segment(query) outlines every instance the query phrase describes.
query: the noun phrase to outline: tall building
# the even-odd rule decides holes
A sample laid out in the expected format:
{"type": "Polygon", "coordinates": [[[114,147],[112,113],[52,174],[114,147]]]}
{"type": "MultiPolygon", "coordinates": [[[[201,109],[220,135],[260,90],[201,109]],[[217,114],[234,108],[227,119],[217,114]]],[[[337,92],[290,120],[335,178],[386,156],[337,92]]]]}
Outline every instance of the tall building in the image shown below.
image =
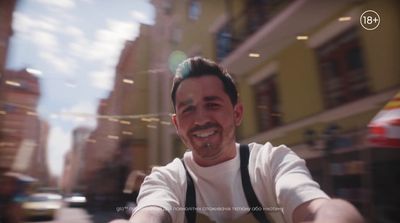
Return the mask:
{"type": "Polygon", "coordinates": [[[80,192],[84,191],[86,188],[83,182],[84,173],[85,165],[85,159],[84,155],[88,155],[84,153],[86,143],[89,136],[91,132],[91,129],[84,127],[78,127],[73,131],[72,144],[70,151],[65,155],[64,168],[62,179],[62,188],[63,192],[67,193],[80,192]]]}
{"type": "Polygon", "coordinates": [[[9,44],[10,36],[11,38],[13,32],[12,29],[12,22],[13,12],[15,8],[17,1],[18,0],[4,0],[0,2],[0,79],[2,78],[5,67],[5,65],[7,58],[7,53],[9,44]]]}
{"type": "MultiPolygon", "coordinates": [[[[147,122],[142,120],[154,117],[148,114],[147,99],[147,72],[143,72],[142,68],[143,64],[137,61],[147,60],[144,47],[138,44],[139,39],[132,41],[126,41],[125,46],[121,53],[115,72],[114,86],[108,97],[99,102],[97,127],[89,136],[86,140],[83,155],[85,162],[84,173],[82,181],[86,186],[86,192],[92,201],[98,196],[106,196],[108,200],[117,201],[123,197],[122,192],[129,174],[133,170],[145,170],[148,168],[147,151],[147,122]]],[[[141,30],[145,32],[146,27],[142,25],[141,30]]]]}
{"type": "Polygon", "coordinates": [[[0,2],[0,103],[0,174],[4,171],[15,171],[27,174],[45,184],[49,182],[49,173],[47,165],[47,148],[48,124],[43,120],[39,118],[36,112],[37,102],[40,96],[39,83],[36,77],[31,74],[26,70],[14,71],[5,69],[10,39],[13,33],[12,27],[13,13],[18,1],[16,0],[4,0],[0,2]]]}
{"type": "Polygon", "coordinates": [[[29,169],[26,173],[30,176],[34,178],[42,185],[46,186],[50,186],[50,173],[48,165],[48,151],[47,144],[49,133],[49,125],[44,119],[39,119],[39,136],[37,146],[31,157],[31,164],[29,169]]]}
{"type": "Polygon", "coordinates": [[[40,90],[38,78],[26,70],[21,70],[17,71],[7,70],[2,78],[0,85],[0,90],[2,93],[0,99],[0,122],[2,126],[0,134],[1,150],[0,149],[1,157],[1,167],[9,171],[13,171],[37,176],[45,179],[47,174],[47,169],[46,162],[42,162],[46,160],[46,144],[48,132],[47,124],[38,116],[36,109],[40,95],[40,90]]]}
{"type": "Polygon", "coordinates": [[[115,102],[111,101],[110,98],[100,100],[98,111],[99,116],[96,129],[91,132],[85,142],[82,156],[84,161],[83,182],[86,188],[86,193],[97,194],[104,194],[106,195],[115,193],[116,189],[112,184],[111,175],[107,175],[110,171],[111,166],[118,148],[119,140],[119,121],[111,118],[99,118],[102,117],[112,116],[117,108],[115,102]]]}
{"type": "MultiPolygon", "coordinates": [[[[5,70],[5,66],[7,58],[8,49],[10,37],[12,36],[12,17],[14,9],[16,4],[16,0],[6,0],[0,2],[0,80],[2,83],[5,70]]],[[[4,171],[6,170],[8,165],[5,164],[0,166],[0,174],[4,171]]],[[[0,142],[1,144],[0,148],[1,147],[6,147],[6,143],[0,142]]],[[[0,129],[3,129],[3,122],[0,121],[0,129]]],[[[3,93],[1,90],[0,93],[0,98],[3,93]]],[[[11,145],[13,144],[8,144],[11,145]]]]}
{"type": "Polygon", "coordinates": [[[136,39],[132,41],[126,41],[125,46],[120,56],[116,69],[115,87],[114,88],[115,93],[114,98],[118,98],[124,100],[119,104],[120,110],[118,119],[120,124],[119,141],[120,143],[118,148],[121,154],[126,153],[125,161],[130,169],[143,170],[147,169],[146,157],[146,150],[148,143],[146,131],[147,131],[146,123],[141,120],[148,115],[147,99],[148,93],[146,86],[148,81],[147,72],[143,72],[137,65],[139,60],[143,60],[144,54],[140,54],[141,47],[138,45],[139,41],[136,39]]]}

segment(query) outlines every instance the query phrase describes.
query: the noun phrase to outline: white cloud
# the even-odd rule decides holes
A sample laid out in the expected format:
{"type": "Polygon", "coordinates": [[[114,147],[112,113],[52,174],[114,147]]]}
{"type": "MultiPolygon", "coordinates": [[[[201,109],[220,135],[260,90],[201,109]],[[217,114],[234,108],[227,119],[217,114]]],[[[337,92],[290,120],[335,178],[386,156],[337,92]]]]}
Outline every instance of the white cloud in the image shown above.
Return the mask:
{"type": "Polygon", "coordinates": [[[89,74],[90,80],[91,78],[91,84],[95,87],[104,90],[108,90],[108,91],[112,90],[114,81],[114,73],[113,69],[106,69],[104,70],[96,71],[89,74]]]}
{"type": "Polygon", "coordinates": [[[84,32],[80,29],[74,26],[67,26],[64,30],[63,29],[64,33],[76,39],[81,40],[79,39],[84,39],[84,32]]]}
{"type": "Polygon", "coordinates": [[[148,24],[149,25],[153,25],[154,23],[155,15],[155,11],[154,6],[149,2],[151,1],[135,1],[135,9],[130,11],[130,16],[140,23],[148,24]]]}
{"type": "Polygon", "coordinates": [[[97,112],[97,106],[95,103],[85,102],[80,102],[76,104],[69,108],[65,108],[61,109],[61,114],[60,118],[64,121],[73,123],[74,127],[83,126],[90,128],[95,128],[97,124],[97,120],[96,116],[97,112]]]}
{"type": "Polygon", "coordinates": [[[83,38],[78,39],[75,41],[69,44],[69,47],[74,56],[84,59],[92,61],[112,61],[111,65],[115,65],[126,40],[133,39],[137,36],[138,32],[139,25],[136,23],[132,23],[109,19],[106,22],[106,28],[100,29],[96,31],[95,35],[94,40],[90,40],[83,38]]]}
{"type": "Polygon", "coordinates": [[[133,39],[137,36],[139,27],[137,23],[132,23],[109,19],[106,22],[106,28],[97,30],[93,41],[87,39],[83,36],[75,41],[70,43],[68,46],[72,55],[78,58],[94,62],[103,62],[99,64],[99,69],[89,74],[91,80],[91,84],[95,87],[104,90],[111,90],[113,86],[114,76],[115,71],[114,70],[124,44],[127,39],[133,39]]]}
{"type": "Polygon", "coordinates": [[[50,51],[43,51],[39,53],[39,57],[45,60],[47,64],[48,64],[52,65],[55,69],[57,71],[66,76],[71,77],[77,75],[75,71],[77,67],[76,61],[74,59],[66,57],[60,57],[50,51]]]}
{"type": "Polygon", "coordinates": [[[52,127],[49,133],[48,142],[47,149],[48,147],[48,153],[47,151],[48,159],[48,163],[52,174],[59,175],[59,177],[62,173],[64,164],[64,157],[66,153],[71,147],[71,133],[57,126],[53,127],[52,127]]]}
{"type": "Polygon", "coordinates": [[[116,60],[119,53],[119,49],[121,48],[121,44],[114,40],[110,39],[105,39],[113,35],[113,33],[107,30],[101,30],[97,32],[98,39],[94,41],[90,47],[88,49],[86,58],[93,61],[101,61],[116,60]]]}
{"type": "Polygon", "coordinates": [[[17,33],[26,34],[27,32],[31,32],[37,30],[51,31],[55,31],[59,29],[60,25],[59,21],[53,18],[43,16],[39,17],[32,17],[22,13],[18,12],[14,12],[13,17],[13,28],[17,33]]]}
{"type": "Polygon", "coordinates": [[[130,13],[132,17],[139,21],[142,21],[147,19],[147,17],[144,12],[134,11],[133,11],[130,13]]]}
{"type": "Polygon", "coordinates": [[[153,19],[148,16],[145,12],[139,11],[131,11],[130,15],[137,21],[141,23],[148,24],[152,24],[154,23],[153,19]]]}
{"type": "Polygon", "coordinates": [[[139,33],[137,33],[139,27],[137,23],[134,23],[121,21],[110,19],[106,20],[107,24],[112,33],[113,31],[117,39],[131,39],[139,33]]]}
{"type": "Polygon", "coordinates": [[[34,31],[33,33],[32,31],[31,38],[30,36],[31,41],[38,45],[39,49],[44,50],[49,50],[47,49],[53,50],[58,48],[58,41],[55,35],[51,33],[43,31],[34,31]]]}
{"type": "Polygon", "coordinates": [[[90,44],[88,40],[84,38],[83,38],[76,40],[68,44],[69,52],[71,55],[80,59],[84,59],[87,60],[89,55],[88,54],[88,49],[90,44]]]}
{"type": "Polygon", "coordinates": [[[76,4],[75,4],[74,0],[35,0],[38,2],[42,4],[46,5],[50,7],[54,7],[68,9],[75,7],[76,4]]]}
{"type": "MultiPolygon", "coordinates": [[[[56,18],[43,15],[33,16],[16,12],[14,15],[14,28],[19,36],[28,41],[32,42],[36,47],[40,59],[45,60],[46,64],[52,66],[52,72],[61,74],[70,77],[76,75],[75,69],[77,68],[77,58],[72,54],[67,55],[63,53],[63,44],[59,44],[61,39],[65,42],[74,41],[85,41],[85,36],[82,30],[72,25],[63,25],[64,22],[56,18]]],[[[84,45],[79,46],[81,51],[85,49],[84,45]]]]}
{"type": "Polygon", "coordinates": [[[58,50],[60,46],[59,43],[57,34],[60,29],[60,22],[53,18],[42,16],[33,18],[27,15],[16,12],[14,15],[14,21],[13,25],[16,33],[28,41],[30,41],[35,45],[36,45],[40,52],[47,51],[54,51],[58,50]]]}

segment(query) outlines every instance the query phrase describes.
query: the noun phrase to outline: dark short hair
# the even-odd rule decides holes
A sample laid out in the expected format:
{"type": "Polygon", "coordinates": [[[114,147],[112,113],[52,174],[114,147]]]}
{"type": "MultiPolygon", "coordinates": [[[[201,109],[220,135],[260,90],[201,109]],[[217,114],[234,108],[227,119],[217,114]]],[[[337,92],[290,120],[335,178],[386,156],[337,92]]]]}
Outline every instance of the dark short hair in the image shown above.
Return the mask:
{"type": "Polygon", "coordinates": [[[192,57],[194,58],[189,58],[180,63],[178,67],[174,78],[172,87],[171,96],[174,108],[175,110],[176,100],[176,92],[178,88],[182,81],[189,78],[205,76],[215,76],[221,80],[225,91],[229,97],[231,102],[233,106],[237,104],[238,98],[238,94],[236,85],[233,79],[228,72],[216,63],[208,59],[200,57],[192,57]]]}

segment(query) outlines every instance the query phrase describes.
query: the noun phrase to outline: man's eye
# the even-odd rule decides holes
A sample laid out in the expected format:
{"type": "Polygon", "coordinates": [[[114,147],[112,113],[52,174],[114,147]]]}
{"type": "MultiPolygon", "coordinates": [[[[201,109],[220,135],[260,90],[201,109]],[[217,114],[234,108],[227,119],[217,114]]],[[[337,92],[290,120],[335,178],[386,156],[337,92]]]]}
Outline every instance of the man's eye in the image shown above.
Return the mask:
{"type": "Polygon", "coordinates": [[[219,108],[221,106],[218,104],[214,103],[211,103],[207,104],[207,107],[213,109],[219,108]]]}
{"type": "Polygon", "coordinates": [[[188,107],[184,109],[183,109],[182,113],[186,113],[190,112],[194,110],[194,107],[188,107]]]}

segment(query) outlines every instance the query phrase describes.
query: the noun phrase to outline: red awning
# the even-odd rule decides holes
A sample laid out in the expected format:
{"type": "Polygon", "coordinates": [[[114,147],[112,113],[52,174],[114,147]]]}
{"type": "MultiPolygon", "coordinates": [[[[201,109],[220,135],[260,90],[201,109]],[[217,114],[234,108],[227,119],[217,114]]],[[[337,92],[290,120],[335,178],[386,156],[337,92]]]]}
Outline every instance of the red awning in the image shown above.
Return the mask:
{"type": "Polygon", "coordinates": [[[393,147],[400,148],[400,92],[398,92],[383,108],[371,121],[368,126],[368,137],[367,135],[368,143],[372,146],[389,147],[393,147]]]}

